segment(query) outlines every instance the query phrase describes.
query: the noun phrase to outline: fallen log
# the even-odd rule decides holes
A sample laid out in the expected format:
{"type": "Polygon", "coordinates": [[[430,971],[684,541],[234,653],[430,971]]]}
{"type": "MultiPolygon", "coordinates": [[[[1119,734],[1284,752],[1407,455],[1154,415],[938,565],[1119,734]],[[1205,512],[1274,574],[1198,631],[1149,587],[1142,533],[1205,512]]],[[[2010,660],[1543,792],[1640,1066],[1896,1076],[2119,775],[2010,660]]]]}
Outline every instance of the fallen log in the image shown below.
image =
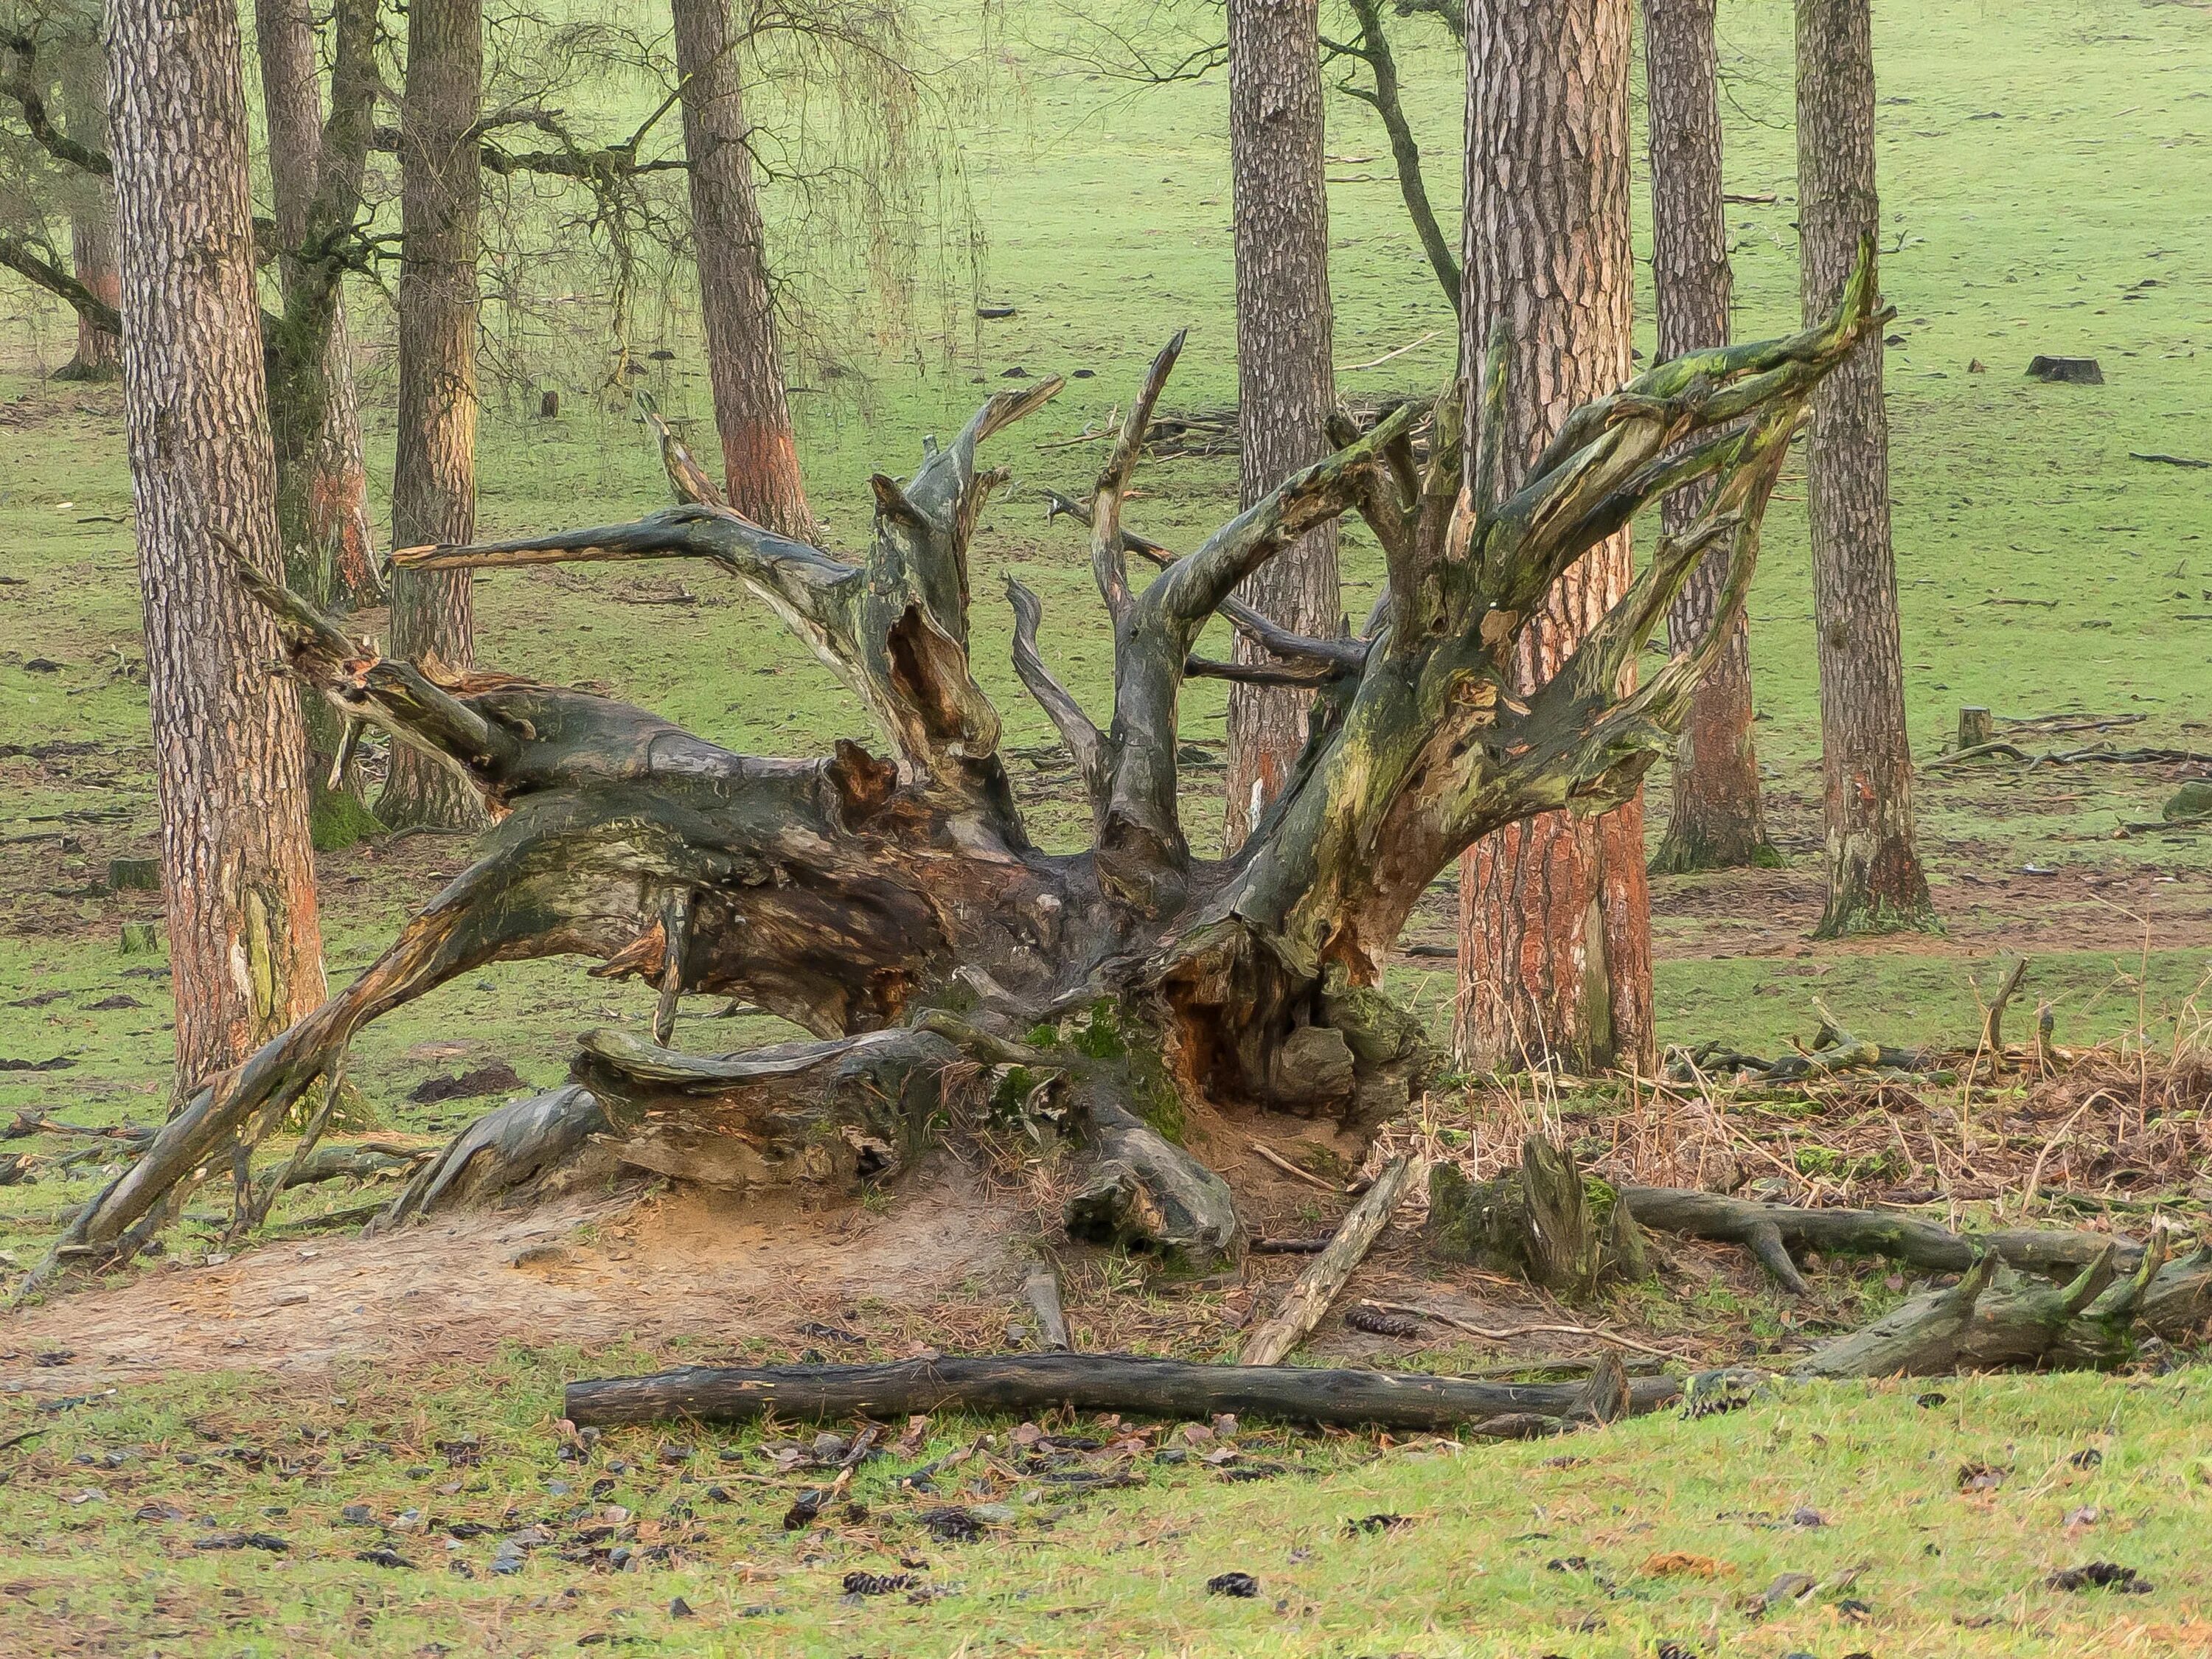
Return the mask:
{"type": "Polygon", "coordinates": [[[1332,1242],[1300,1275],[1279,1310],[1248,1340],[1239,1358],[1245,1367],[1273,1366],[1292,1352],[1318,1324],[1350,1276],[1363,1261],[1398,1206],[1412,1167],[1411,1158],[1400,1155],[1383,1168],[1370,1188],[1348,1213],[1332,1242]]]}
{"type": "MultiPolygon", "coordinates": [[[[917,1359],[881,1364],[736,1368],[687,1367],[647,1376],[575,1381],[565,1391],[564,1415],[580,1426],[611,1426],[686,1418],[719,1423],[752,1421],[772,1413],[780,1419],[891,1418],[951,1409],[1028,1413],[1060,1407],[1154,1417],[1206,1419],[1218,1413],[1334,1425],[1442,1431],[1505,1416],[1568,1419],[1593,1403],[1588,1387],[1480,1382],[1429,1375],[1274,1366],[1211,1366],[1122,1354],[1045,1353],[917,1359]]],[[[1673,1378],[1638,1378],[1629,1382],[1629,1409],[1647,1412],[1676,1395],[1680,1386],[1673,1378]]]]}
{"type": "Polygon", "coordinates": [[[337,1179],[370,1180],[412,1171],[422,1164],[439,1155],[442,1148],[439,1145],[409,1148],[367,1143],[317,1147],[295,1164],[289,1164],[281,1172],[280,1190],[337,1179]]]}
{"type": "Polygon", "coordinates": [[[2024,1275],[2002,1266],[1995,1251],[1983,1255],[1955,1285],[1914,1297],[1865,1328],[1840,1337],[1800,1364],[1796,1375],[1825,1378],[1927,1375],[2036,1367],[2108,1370],[2130,1363],[2139,1354],[2142,1334],[2171,1344],[2188,1341],[2212,1315],[2212,1246],[2201,1247],[2186,1259],[2168,1260],[2167,1236],[2161,1231],[2142,1249],[2132,1275],[2118,1279],[2110,1247],[2063,1286],[2024,1275]]]}
{"type": "Polygon", "coordinates": [[[1935,1223],[1893,1212],[1852,1209],[1811,1209],[1737,1200],[1723,1194],[1665,1188],[1625,1186],[1619,1190],[1639,1223],[1654,1230],[1740,1245],[1753,1253],[1774,1278],[1794,1293],[1803,1293],[1806,1285],[1790,1255],[1792,1249],[1832,1254],[1880,1255],[1932,1272],[1965,1273],[1984,1252],[2014,1267],[2039,1271],[2080,1270],[2110,1249],[2118,1271],[2131,1271],[2142,1258],[2142,1244],[2098,1233],[2043,1230],[2002,1230],[1978,1236],[1956,1233],[1935,1223]]]}

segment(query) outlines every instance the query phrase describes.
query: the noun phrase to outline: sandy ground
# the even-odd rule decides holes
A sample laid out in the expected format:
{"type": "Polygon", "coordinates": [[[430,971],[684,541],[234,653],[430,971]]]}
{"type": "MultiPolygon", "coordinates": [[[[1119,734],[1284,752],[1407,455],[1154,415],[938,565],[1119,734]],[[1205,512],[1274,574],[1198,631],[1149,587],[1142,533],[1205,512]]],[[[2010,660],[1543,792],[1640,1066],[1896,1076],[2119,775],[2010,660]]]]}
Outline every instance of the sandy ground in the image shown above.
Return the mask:
{"type": "Polygon", "coordinates": [[[921,1307],[1002,1270],[1015,1219],[1012,1204],[987,1194],[964,1170],[950,1165],[923,1173],[881,1210],[855,1205],[809,1213],[787,1200],[733,1200],[696,1189],[643,1200],[572,1200],[523,1212],[466,1214],[374,1238],[333,1237],[259,1244],[218,1265],[166,1264],[115,1286],[77,1291],[0,1319],[0,1389],[64,1394],[178,1371],[240,1368],[295,1375],[326,1371],[335,1360],[380,1360],[409,1367],[445,1361],[483,1362],[509,1342],[593,1346],[630,1339],[650,1346],[684,1335],[730,1342],[861,1301],[921,1307]],[[65,1351],[67,1364],[40,1363],[65,1351]]]}

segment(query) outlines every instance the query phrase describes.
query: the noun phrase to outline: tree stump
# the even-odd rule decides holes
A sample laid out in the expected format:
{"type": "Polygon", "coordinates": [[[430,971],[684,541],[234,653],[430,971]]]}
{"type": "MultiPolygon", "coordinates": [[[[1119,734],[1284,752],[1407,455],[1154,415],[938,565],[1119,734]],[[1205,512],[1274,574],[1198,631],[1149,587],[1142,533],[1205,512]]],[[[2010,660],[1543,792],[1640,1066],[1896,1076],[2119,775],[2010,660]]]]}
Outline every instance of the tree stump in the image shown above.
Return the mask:
{"type": "Polygon", "coordinates": [[[1632,1282],[1650,1275],[1643,1234],[1625,1198],[1613,1188],[1582,1174],[1571,1152],[1537,1135],[1523,1139],[1519,1168],[1483,1182],[1469,1182],[1455,1166],[1438,1164],[1431,1170],[1429,1237],[1433,1254],[1525,1277],[1532,1283],[1569,1298],[1584,1297],[1606,1283],[1632,1282]]]}
{"type": "Polygon", "coordinates": [[[1996,742],[1995,723],[1992,711],[1984,707],[1963,706],[1959,709],[1955,750],[1961,752],[1996,742]]]}

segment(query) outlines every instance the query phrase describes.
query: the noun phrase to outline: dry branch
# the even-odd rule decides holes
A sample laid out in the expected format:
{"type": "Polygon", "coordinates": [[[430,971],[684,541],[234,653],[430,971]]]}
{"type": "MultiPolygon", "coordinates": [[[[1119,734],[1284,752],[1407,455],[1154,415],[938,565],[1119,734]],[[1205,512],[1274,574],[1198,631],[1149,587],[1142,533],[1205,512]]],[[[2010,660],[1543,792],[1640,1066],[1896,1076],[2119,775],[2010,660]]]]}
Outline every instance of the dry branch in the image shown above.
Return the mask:
{"type": "Polygon", "coordinates": [[[1316,1328],[1347,1279],[1361,1263],[1397,1208],[1413,1164],[1410,1158],[1402,1155],[1391,1160],[1376,1176],[1374,1183],[1348,1212],[1328,1247],[1307,1268],[1290,1290],[1281,1308],[1244,1345],[1238,1361],[1244,1366],[1273,1366],[1285,1359],[1316,1328]]]}
{"type": "Polygon", "coordinates": [[[1930,1272],[1965,1273],[1982,1254],[2025,1269],[2081,1268],[2110,1250],[2124,1271],[2141,1260],[2142,1246],[2095,1233],[2024,1230],[1964,1236],[1928,1221],[1889,1212],[1847,1209],[1812,1209],[1742,1200],[1716,1194],[1628,1184],[1619,1189],[1640,1223],[1651,1229],[1744,1246],[1788,1289],[1801,1295],[1807,1288],[1788,1251],[1815,1250],[1824,1255],[1881,1255],[1930,1272]]]}

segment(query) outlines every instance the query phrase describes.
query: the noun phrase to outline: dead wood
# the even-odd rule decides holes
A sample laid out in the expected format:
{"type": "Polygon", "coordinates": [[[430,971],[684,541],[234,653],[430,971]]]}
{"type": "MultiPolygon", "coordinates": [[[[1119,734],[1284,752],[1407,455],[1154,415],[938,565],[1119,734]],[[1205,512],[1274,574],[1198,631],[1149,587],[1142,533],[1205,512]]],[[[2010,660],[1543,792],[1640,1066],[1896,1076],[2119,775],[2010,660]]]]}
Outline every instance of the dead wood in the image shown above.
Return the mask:
{"type": "Polygon", "coordinates": [[[1644,1279],[1649,1272],[1635,1206],[1622,1190],[1584,1177],[1571,1152],[1540,1135],[1522,1139],[1518,1168],[1482,1182],[1471,1184],[1455,1165],[1440,1164],[1431,1168],[1428,1237],[1434,1254],[1516,1274],[1569,1299],[1588,1297],[1601,1285],[1644,1279]]]}
{"type": "MultiPolygon", "coordinates": [[[[903,1361],[886,1364],[679,1369],[649,1376],[575,1382],[567,1385],[563,1415],[579,1425],[604,1427],[683,1419],[723,1423],[751,1421],[771,1413],[787,1419],[890,1419],[952,1409],[1025,1414],[1059,1408],[1204,1421],[1218,1413],[1302,1422],[1444,1431],[1500,1418],[1528,1418],[1556,1422],[1593,1411],[1593,1390],[1585,1386],[1481,1382],[1427,1375],[1291,1367],[1208,1366],[1128,1355],[1041,1353],[903,1361]]],[[[1636,1379],[1629,1383],[1629,1409],[1650,1410],[1680,1391],[1673,1378],[1636,1379]]],[[[1607,1387],[1595,1398],[1617,1404],[1620,1390],[1607,1387]]]]}
{"type": "Polygon", "coordinates": [[[2008,1004],[2024,981],[2028,964],[2027,958],[2022,957],[2015,960],[1996,994],[1985,1006],[1980,1042],[1982,1050],[1996,1062],[2001,1062],[2002,1057],[2002,1018],[2008,1004]]]}
{"type": "Polygon", "coordinates": [[[775,611],[843,681],[880,732],[881,756],[849,742],[806,761],[736,755],[634,706],[510,675],[389,660],[299,596],[241,568],[238,581],[276,617],[288,669],[334,706],[467,779],[492,818],[477,857],[353,983],[234,1070],[204,1083],[127,1170],[74,1217],[46,1268],[128,1257],[213,1170],[241,1160],[311,1089],[332,1079],[360,1026],[452,979],[495,962],[568,953],[652,987],[661,1039],[683,994],[733,998],[793,1020],[825,1048],[708,1060],[609,1038],[587,1043],[574,1088],[493,1113],[416,1176],[391,1220],[471,1197],[526,1198],[581,1158],[725,1185],[800,1181],[848,1187],[892,1175],[950,1121],[946,1091],[972,1081],[1024,1127],[1069,1135],[1084,1165],[1065,1219],[1074,1235],[1151,1248],[1222,1250],[1239,1232],[1228,1188],[1170,1133],[1186,1105],[1295,1111],[1360,1127],[1402,1106],[1431,1062],[1419,1024],[1376,989],[1403,921],[1437,873],[1480,836],[1546,811],[1603,811],[1630,798],[1675,730],[1728,626],[1623,689],[1676,592],[1709,555],[1725,561],[1729,616],[1745,604],[1765,508],[1816,385],[1883,320],[1869,251],[1833,317],[1796,336],[1667,362],[1571,416],[1518,492],[1467,515],[1455,392],[1332,425],[1340,449],[1282,483],[1139,589],[1128,581],[1123,509],[1179,340],[1156,359],[1088,495],[1093,570],[1115,632],[1111,714],[1097,720],[1052,678],[1036,635],[1042,612],[1016,598],[1019,672],[1079,758],[1094,820],[1090,849],[1048,854],[1029,840],[1001,754],[1001,720],[972,672],[969,539],[1003,471],[980,465],[979,447],[1056,392],[1055,380],[998,394],[903,481],[878,475],[867,546],[852,559],[768,531],[710,498],[679,442],[663,437],[678,507],[634,523],[393,556],[407,569],[505,568],[556,562],[689,558],[723,571],[775,611]],[[1247,580],[1310,530],[1358,511],[1383,544],[1389,592],[1357,641],[1268,640],[1279,662],[1328,665],[1306,750],[1261,823],[1229,860],[1195,856],[1181,824],[1179,702],[1199,636],[1247,580]],[[1660,495],[1705,476],[1716,482],[1698,522],[1658,542],[1634,585],[1550,682],[1523,703],[1499,693],[1529,617],[1582,555],[1660,495]],[[973,1042],[929,1025],[956,1012],[973,1042]]]}
{"type": "Polygon", "coordinates": [[[1039,1261],[1031,1263],[1025,1271],[1022,1288],[1023,1297],[1036,1322],[1039,1349],[1048,1352],[1071,1352],[1074,1346],[1062,1303],[1059,1275],[1049,1261],[1039,1261]]]}
{"type": "Polygon", "coordinates": [[[1656,1231],[1738,1244],[1749,1250],[1784,1287],[1801,1295],[1808,1289],[1790,1252],[1883,1256],[1933,1273],[1966,1273],[1983,1254],[2021,1269],[2079,1271],[2110,1251],[2118,1269],[2129,1272],[2142,1258],[2143,1246],[2106,1235],[2063,1231],[2011,1230],[1964,1236],[1933,1223],[1893,1212],[1808,1208],[1739,1200],[1719,1194],[1627,1184],[1619,1190],[1640,1223],[1656,1231]]]}
{"type": "Polygon", "coordinates": [[[1798,1375],[1823,1377],[1941,1375],[1952,1372],[2038,1367],[2113,1370],[2136,1358],[2145,1337],[2175,1345],[2197,1338],[2212,1312],[2212,1243],[2180,1260],[2169,1260],[2167,1235],[2160,1231],[2142,1249],[2132,1274],[2121,1279],[2111,1246],[2062,1285],[2002,1267],[1995,1250],[1981,1255],[1955,1285],[1915,1297],[1876,1322],[1822,1348],[1797,1367],[1798,1375]]]}
{"type": "Polygon", "coordinates": [[[1923,764],[1923,770],[1940,770],[1971,761],[1995,757],[2020,763],[2026,770],[2042,766],[2063,766],[2082,764],[2143,765],[2199,764],[2212,761],[2212,752],[2162,747],[2117,748],[2106,744],[2069,750],[2051,750],[2033,754],[2011,743],[1997,741],[1941,756],[1923,764]]]}
{"type": "Polygon", "coordinates": [[[1281,1308],[1247,1340],[1238,1361],[1246,1367],[1278,1365],[1311,1333],[1387,1225],[1402,1196],[1413,1165],[1411,1158],[1402,1156],[1392,1159],[1376,1176],[1373,1186],[1352,1206],[1332,1241],[1293,1284],[1281,1308]]]}

